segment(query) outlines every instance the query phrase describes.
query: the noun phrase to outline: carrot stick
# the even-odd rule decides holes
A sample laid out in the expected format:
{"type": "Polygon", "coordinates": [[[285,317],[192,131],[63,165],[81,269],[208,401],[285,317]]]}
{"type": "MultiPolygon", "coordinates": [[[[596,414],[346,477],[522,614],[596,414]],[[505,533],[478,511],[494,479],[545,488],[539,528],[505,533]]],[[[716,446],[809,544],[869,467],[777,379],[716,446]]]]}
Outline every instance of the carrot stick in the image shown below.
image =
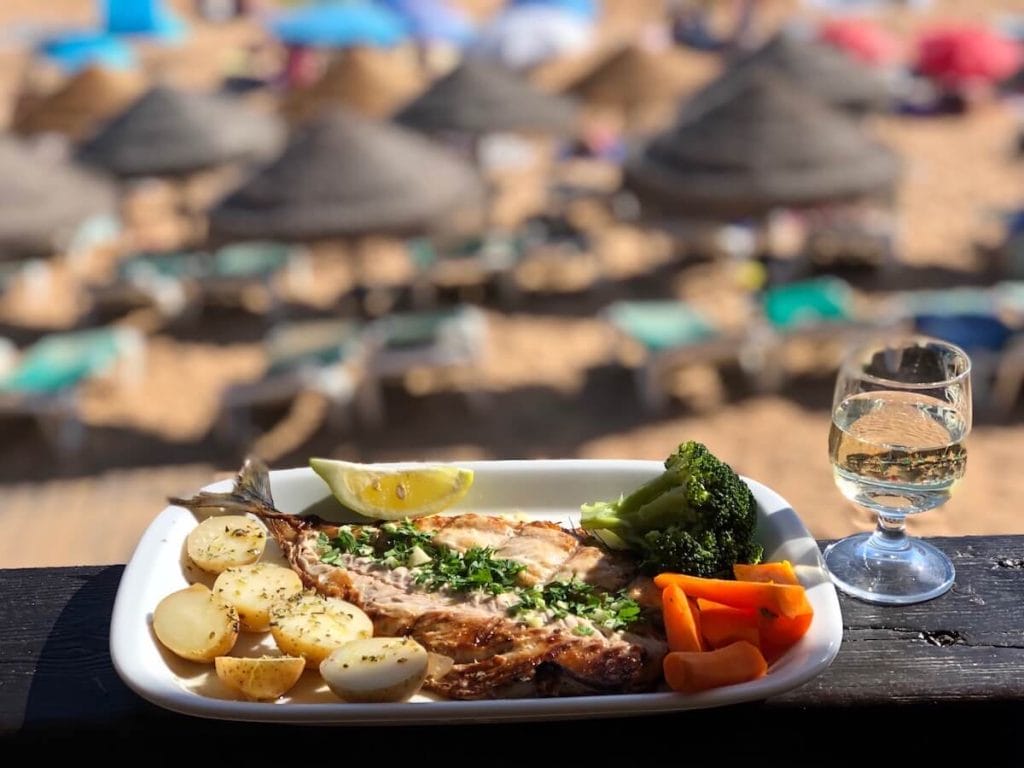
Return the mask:
{"type": "MultiPolygon", "coordinates": [[[[762,650],[768,655],[779,656],[805,634],[810,626],[813,614],[809,612],[791,617],[784,616],[768,611],[761,611],[759,618],[760,635],[763,641],[762,650]]],[[[737,579],[742,581],[763,582],[797,585],[799,583],[789,560],[755,565],[734,564],[734,573],[737,579]]]]}
{"type": "Polygon", "coordinates": [[[773,614],[769,612],[761,612],[758,625],[761,637],[766,644],[787,648],[795,643],[806,634],[811,624],[814,614],[810,612],[791,617],[773,614]]]}
{"type": "Polygon", "coordinates": [[[738,641],[720,649],[704,652],[670,652],[664,657],[663,668],[665,679],[673,690],[683,693],[693,693],[717,687],[745,682],[763,676],[767,670],[767,663],[757,647],[745,641],[738,641]]]}
{"type": "Polygon", "coordinates": [[[689,605],[691,615],[695,626],[698,639],[703,638],[701,619],[698,603],[697,599],[688,596],[687,600],[689,605]]]}
{"type": "Polygon", "coordinates": [[[663,614],[667,638],[670,651],[677,651],[698,652],[702,650],[700,637],[690,609],[690,605],[685,594],[678,586],[671,585],[662,592],[663,614]]]}
{"type": "Polygon", "coordinates": [[[702,598],[739,608],[765,610],[776,615],[791,617],[813,612],[807,599],[804,588],[800,586],[710,579],[674,573],[662,573],[655,576],[655,584],[663,590],[671,584],[679,586],[688,596],[702,598]]]}
{"type": "Polygon", "coordinates": [[[790,585],[800,585],[791,563],[787,560],[762,563],[756,565],[736,563],[733,567],[733,574],[738,581],[772,583],[790,585]]]}
{"type": "Polygon", "coordinates": [[[757,612],[733,607],[699,598],[698,603],[702,634],[708,645],[713,648],[721,648],[739,640],[743,640],[760,647],[759,617],[757,612]]]}

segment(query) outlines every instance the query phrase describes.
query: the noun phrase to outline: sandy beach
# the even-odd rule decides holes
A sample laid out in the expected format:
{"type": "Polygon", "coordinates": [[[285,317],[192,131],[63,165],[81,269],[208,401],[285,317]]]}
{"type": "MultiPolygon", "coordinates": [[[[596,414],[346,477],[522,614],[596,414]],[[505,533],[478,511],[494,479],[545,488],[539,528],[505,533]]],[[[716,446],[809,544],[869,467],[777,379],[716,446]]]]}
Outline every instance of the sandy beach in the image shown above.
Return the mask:
{"type": "MultiPolygon", "coordinates": [[[[552,296],[528,296],[510,310],[487,305],[488,351],[477,381],[488,397],[482,410],[472,410],[452,382],[422,382],[416,395],[392,386],[385,391],[385,426],[333,426],[324,418],[325,404],[314,397],[300,397],[290,408],[256,412],[253,420],[263,435],[248,444],[224,444],[215,431],[221,395],[230,384],[259,378],[267,364],[260,341],[271,320],[260,312],[212,311],[185,328],[159,329],[147,339],[145,371],[139,381],[93,382],[82,393],[80,409],[89,433],[86,451],[59,462],[31,420],[6,419],[0,429],[0,517],[6,534],[0,542],[0,568],[124,562],[168,495],[186,493],[237,468],[248,449],[257,451],[276,468],[301,466],[313,455],[360,460],[547,458],[663,458],[685,439],[702,441],[740,472],[772,487],[792,504],[814,535],[826,539],[873,527],[872,518],[845,501],[833,483],[826,448],[835,360],[796,357],[791,377],[780,393],[758,394],[736,371],[689,368],[678,382],[677,395],[667,412],[656,417],[644,413],[634,392],[631,370],[621,365],[599,309],[614,298],[683,297],[721,312],[735,295],[724,265],[668,260],[661,235],[630,225],[602,224],[593,233],[609,281],[592,291],[552,296]]],[[[1003,101],[962,116],[933,118],[889,116],[872,118],[869,129],[900,154],[905,169],[898,193],[900,267],[883,286],[871,275],[851,274],[853,285],[870,297],[900,287],[970,285],[985,280],[989,249],[997,243],[996,215],[1022,205],[1024,166],[1013,150],[1022,108],[1003,101]]],[[[1024,474],[1013,470],[1024,450],[1024,402],[1007,417],[994,417],[978,402],[966,478],[948,506],[911,521],[912,534],[960,535],[1022,532],[1017,508],[1024,495],[1024,474]]],[[[0,121],[20,86],[26,53],[13,32],[24,24],[86,24],[92,17],[92,2],[8,0],[0,8],[0,121]]],[[[192,86],[209,85],[223,69],[222,48],[259,32],[249,23],[202,28],[180,48],[144,54],[161,76],[192,86]]],[[[10,293],[0,300],[1,333],[24,345],[49,328],[75,322],[79,287],[57,280],[48,313],[10,293]]],[[[961,2],[935,1],[927,12],[890,11],[885,20],[903,35],[941,19],[995,18],[1024,10],[1024,3],[961,2]]],[[[299,294],[293,308],[309,316],[330,316],[332,299],[303,303],[299,294]]],[[[694,59],[695,87],[715,73],[704,54],[686,53],[694,59]]],[[[793,4],[766,4],[766,25],[793,11],[793,4]]],[[[322,273],[341,280],[326,259],[322,273]]]]}

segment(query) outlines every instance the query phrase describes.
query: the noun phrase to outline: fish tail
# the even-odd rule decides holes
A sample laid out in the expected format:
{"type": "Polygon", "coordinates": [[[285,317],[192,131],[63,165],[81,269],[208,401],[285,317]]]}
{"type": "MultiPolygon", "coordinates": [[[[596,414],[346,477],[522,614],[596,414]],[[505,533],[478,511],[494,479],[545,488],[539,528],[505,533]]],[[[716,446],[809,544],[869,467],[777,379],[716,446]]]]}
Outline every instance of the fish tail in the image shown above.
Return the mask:
{"type": "Polygon", "coordinates": [[[263,461],[255,457],[248,457],[236,477],[232,490],[228,492],[216,492],[202,491],[188,499],[173,497],[169,498],[169,503],[185,507],[195,513],[205,514],[222,513],[251,513],[261,517],[284,517],[288,516],[275,509],[270,486],[269,470],[263,461]]]}

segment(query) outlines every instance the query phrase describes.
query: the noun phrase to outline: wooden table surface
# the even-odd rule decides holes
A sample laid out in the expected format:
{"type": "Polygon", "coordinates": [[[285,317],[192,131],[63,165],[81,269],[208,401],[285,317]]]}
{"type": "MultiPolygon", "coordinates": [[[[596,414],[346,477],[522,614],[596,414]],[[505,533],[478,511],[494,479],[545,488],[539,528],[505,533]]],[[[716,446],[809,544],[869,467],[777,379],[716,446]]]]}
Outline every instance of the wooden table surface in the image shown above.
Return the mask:
{"type": "Polygon", "coordinates": [[[124,566],[0,570],[0,734],[12,742],[42,746],[68,742],[74,744],[160,745],[160,754],[208,738],[250,741],[258,734],[260,749],[295,749],[295,744],[336,745],[341,734],[358,734],[344,739],[345,756],[379,756],[384,742],[391,756],[423,755],[424,740],[509,747],[489,750],[488,763],[523,762],[521,747],[553,739],[572,744],[572,757],[610,759],[612,755],[635,756],[671,737],[684,752],[720,740],[724,728],[729,749],[764,754],[768,744],[794,759],[811,747],[849,756],[871,741],[876,751],[881,739],[892,739],[907,760],[926,753],[942,757],[954,744],[968,745],[973,756],[998,755],[1024,765],[1024,747],[1017,747],[1024,707],[1024,536],[932,538],[955,562],[958,576],[953,590],[932,602],[906,607],[877,607],[841,596],[845,632],[839,656],[827,671],[801,687],[764,702],[664,715],[537,723],[412,726],[304,727],[222,722],[174,714],[147,703],[123,685],[112,666],[108,648],[111,608],[124,566]]]}

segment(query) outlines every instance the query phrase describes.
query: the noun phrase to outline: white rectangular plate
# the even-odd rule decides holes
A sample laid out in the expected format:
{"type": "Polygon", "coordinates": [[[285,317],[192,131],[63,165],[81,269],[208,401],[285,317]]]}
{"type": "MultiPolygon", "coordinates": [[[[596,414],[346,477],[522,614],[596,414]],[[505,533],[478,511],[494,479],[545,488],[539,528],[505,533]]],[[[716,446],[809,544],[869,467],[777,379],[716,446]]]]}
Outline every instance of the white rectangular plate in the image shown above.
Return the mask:
{"type": "MultiPolygon", "coordinates": [[[[210,666],[181,661],[160,646],[151,629],[152,612],[163,596],[187,586],[185,538],[198,521],[189,511],[175,505],[165,508],[147,529],[122,576],[113,611],[111,630],[111,655],[115,669],[128,686],[153,703],[178,712],[211,718],[298,723],[447,723],[635,715],[711,707],[768,698],[797,687],[828,667],[837,653],[842,639],[842,621],[837,595],[822,565],[817,545],[787,501],[762,484],[747,480],[758,503],[758,533],[768,560],[788,559],[793,563],[815,612],[809,632],[758,680],[690,695],[667,692],[616,695],[470,701],[449,701],[421,697],[402,703],[359,704],[340,701],[310,671],[287,698],[274,703],[238,701],[221,688],[210,666]]],[[[452,511],[521,515],[526,519],[553,520],[567,525],[578,521],[580,503],[615,498],[662,472],[661,463],[645,461],[538,460],[461,463],[476,473],[471,491],[452,511]]],[[[271,472],[272,490],[278,510],[295,514],[330,496],[325,484],[308,468],[271,472]]],[[[259,643],[243,633],[236,651],[258,652],[259,643]]],[[[229,491],[230,481],[209,486],[208,490],[229,491]]],[[[270,545],[263,559],[281,557],[270,545]]]]}

